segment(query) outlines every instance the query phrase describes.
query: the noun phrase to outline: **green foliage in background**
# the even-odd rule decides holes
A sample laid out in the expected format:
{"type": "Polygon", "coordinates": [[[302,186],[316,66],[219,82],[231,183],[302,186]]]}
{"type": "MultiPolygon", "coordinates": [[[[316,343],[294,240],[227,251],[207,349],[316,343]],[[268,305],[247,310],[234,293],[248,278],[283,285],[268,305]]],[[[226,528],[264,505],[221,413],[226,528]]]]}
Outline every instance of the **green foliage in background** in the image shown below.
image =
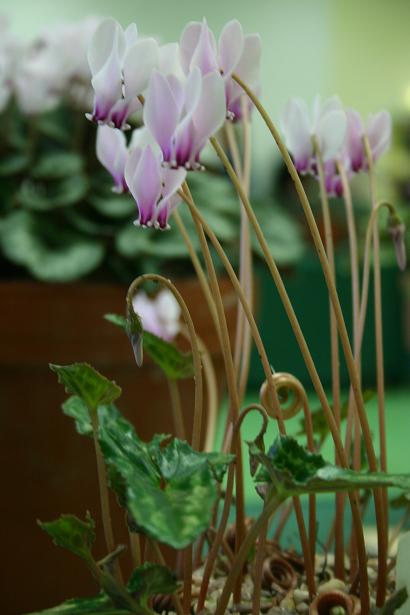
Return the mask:
{"type": "MultiPolygon", "coordinates": [[[[65,107],[37,117],[24,117],[11,105],[1,117],[0,174],[1,189],[0,204],[0,250],[3,256],[2,275],[27,276],[49,282],[67,282],[90,276],[127,282],[138,273],[150,272],[184,274],[191,270],[187,251],[175,225],[166,232],[136,228],[132,223],[137,216],[137,207],[130,195],[119,195],[112,192],[112,180],[95,157],[96,127],[86,120],[82,112],[65,107]]],[[[188,175],[193,195],[203,214],[230,255],[237,259],[240,221],[238,200],[227,179],[218,172],[193,172],[188,175]]],[[[298,227],[284,210],[271,202],[255,204],[273,254],[279,264],[288,265],[294,263],[303,253],[304,247],[298,227]]],[[[186,207],[179,209],[195,247],[199,252],[199,245],[192,221],[186,207]]]]}

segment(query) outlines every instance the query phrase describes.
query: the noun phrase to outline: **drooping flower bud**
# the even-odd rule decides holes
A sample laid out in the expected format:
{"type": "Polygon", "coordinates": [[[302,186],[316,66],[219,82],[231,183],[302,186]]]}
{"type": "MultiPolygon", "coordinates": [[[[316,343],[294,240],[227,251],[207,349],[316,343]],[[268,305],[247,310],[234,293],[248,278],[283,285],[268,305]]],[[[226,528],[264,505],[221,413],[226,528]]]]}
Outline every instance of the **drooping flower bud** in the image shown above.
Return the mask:
{"type": "Polygon", "coordinates": [[[396,214],[390,213],[388,220],[388,231],[393,241],[394,248],[397,262],[398,266],[401,271],[405,270],[407,261],[405,239],[405,234],[406,228],[400,217],[396,214]]]}

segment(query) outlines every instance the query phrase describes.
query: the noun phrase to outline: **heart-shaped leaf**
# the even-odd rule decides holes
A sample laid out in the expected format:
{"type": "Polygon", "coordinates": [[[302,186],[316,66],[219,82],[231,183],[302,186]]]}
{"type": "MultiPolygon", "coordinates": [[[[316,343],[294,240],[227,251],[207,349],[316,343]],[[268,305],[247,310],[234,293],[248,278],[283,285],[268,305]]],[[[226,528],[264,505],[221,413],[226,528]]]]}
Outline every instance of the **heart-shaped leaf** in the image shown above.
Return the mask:
{"type": "Polygon", "coordinates": [[[95,539],[95,534],[94,532],[95,524],[89,513],[87,513],[86,522],[82,521],[73,515],[63,515],[57,520],[50,522],[42,522],[38,521],[39,526],[51,537],[56,545],[67,549],[88,562],[91,557],[91,549],[95,539]]]}
{"type": "MultiPolygon", "coordinates": [[[[79,397],[75,396],[71,396],[62,404],[62,408],[65,415],[74,418],[77,432],[81,435],[84,435],[92,437],[93,431],[89,411],[84,401],[79,397]]],[[[107,415],[111,417],[119,417],[120,413],[114,404],[99,405],[97,412],[100,423],[107,415]]]]}
{"type": "MultiPolygon", "coordinates": [[[[127,507],[139,529],[157,540],[178,549],[183,548],[192,543],[209,525],[216,493],[214,474],[211,468],[212,460],[220,473],[222,458],[208,458],[207,454],[195,452],[187,443],[175,439],[169,445],[164,445],[164,436],[158,436],[150,443],[143,443],[137,436],[131,424],[122,418],[118,419],[106,417],[100,424],[99,433],[100,444],[107,464],[122,476],[126,487],[126,495],[127,507]]],[[[222,461],[231,461],[230,457],[222,461]]]]}
{"type": "Polygon", "coordinates": [[[176,575],[164,566],[148,562],[145,564],[137,568],[133,573],[127,585],[128,589],[144,607],[147,605],[147,601],[149,597],[158,594],[171,594],[177,589],[176,575]]]}
{"type": "Polygon", "coordinates": [[[253,442],[250,446],[250,452],[260,462],[261,466],[254,479],[259,493],[278,494],[282,497],[312,493],[344,491],[359,489],[370,489],[381,486],[388,487],[396,487],[410,491],[410,475],[375,472],[358,472],[348,469],[341,468],[325,462],[321,455],[311,453],[299,445],[295,439],[288,437],[279,437],[266,455],[253,442]]]}
{"type": "Polygon", "coordinates": [[[111,381],[101,374],[90,365],[86,363],[76,363],[65,366],[50,364],[50,369],[58,375],[59,382],[64,385],[66,391],[81,398],[84,402],[88,409],[95,410],[101,405],[106,405],[111,403],[121,395],[121,388],[113,381],[111,381]]]}

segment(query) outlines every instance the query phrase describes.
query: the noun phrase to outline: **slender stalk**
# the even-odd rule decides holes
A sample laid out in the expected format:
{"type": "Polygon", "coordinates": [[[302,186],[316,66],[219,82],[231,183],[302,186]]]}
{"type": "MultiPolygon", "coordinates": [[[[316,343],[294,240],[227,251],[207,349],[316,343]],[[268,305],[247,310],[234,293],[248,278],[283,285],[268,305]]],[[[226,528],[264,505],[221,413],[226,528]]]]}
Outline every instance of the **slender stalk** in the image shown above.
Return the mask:
{"type": "MultiPolygon", "coordinates": [[[[350,187],[345,167],[339,160],[336,165],[342,184],[344,202],[345,206],[349,241],[350,263],[352,290],[352,311],[353,333],[353,347],[355,360],[358,376],[361,382],[361,354],[358,350],[358,334],[360,314],[359,268],[357,242],[357,235],[350,187]]],[[[354,437],[353,468],[359,471],[361,464],[361,449],[360,426],[359,418],[355,406],[355,402],[352,389],[350,387],[348,406],[346,432],[350,434],[346,438],[351,438],[351,432],[353,422],[354,424],[354,437]]],[[[356,572],[357,565],[356,550],[356,544],[354,532],[352,530],[350,542],[350,564],[351,580],[356,572]]],[[[344,508],[345,494],[341,493],[337,495],[337,506],[336,517],[341,516],[343,523],[344,515],[344,508]]],[[[335,533],[336,545],[340,540],[340,535],[335,526],[335,533]]],[[[347,440],[349,447],[345,449],[350,456],[350,440],[347,440]]]]}
{"type": "MultiPolygon", "coordinates": [[[[115,543],[111,516],[108,485],[105,462],[103,457],[98,439],[98,433],[99,423],[97,409],[90,409],[89,411],[93,432],[93,436],[97,465],[97,470],[99,486],[100,500],[103,528],[107,552],[112,553],[115,548],[115,543]]],[[[123,585],[123,579],[118,560],[115,560],[115,578],[123,585]]]]}
{"type": "Polygon", "coordinates": [[[253,524],[239,550],[235,555],[235,559],[227,578],[221,595],[216,608],[215,615],[224,615],[227,608],[230,596],[232,592],[232,588],[245,563],[248,554],[261,530],[265,525],[283,500],[279,498],[272,498],[266,505],[262,513],[255,523],[253,524]]]}
{"type": "MultiPolygon", "coordinates": [[[[387,456],[385,410],[384,371],[383,354],[383,337],[382,314],[382,291],[380,257],[379,234],[378,228],[374,226],[373,237],[373,264],[374,286],[374,306],[376,350],[377,391],[378,409],[379,435],[380,457],[380,467],[383,472],[387,472],[387,456]]],[[[371,202],[372,210],[376,208],[377,204],[376,195],[376,180],[374,170],[372,152],[366,134],[363,138],[363,143],[368,166],[371,202]]],[[[383,566],[382,571],[387,565],[387,532],[386,528],[379,540],[379,566],[382,559],[383,566]]],[[[378,589],[376,601],[378,607],[384,604],[386,588],[383,583],[378,589]]],[[[383,494],[385,527],[388,527],[388,506],[387,489],[383,489],[383,494]]]]}
{"type": "Polygon", "coordinates": [[[180,395],[177,382],[168,378],[167,377],[168,386],[170,394],[173,419],[174,426],[176,435],[178,439],[186,440],[186,434],[183,415],[182,411],[180,395]]]}
{"type": "Polygon", "coordinates": [[[204,342],[198,338],[199,342],[207,391],[208,407],[205,438],[203,450],[209,452],[214,450],[214,446],[218,414],[218,391],[216,375],[211,356],[204,342]]]}
{"type": "MultiPolygon", "coordinates": [[[[322,213],[325,235],[326,254],[329,262],[330,272],[336,289],[336,282],[334,248],[330,210],[326,188],[323,161],[319,146],[315,137],[313,137],[313,142],[319,176],[320,194],[322,213]]],[[[330,328],[331,363],[333,408],[337,425],[340,432],[341,418],[340,393],[340,366],[338,333],[336,319],[334,309],[329,296],[330,328]]],[[[335,548],[335,576],[343,580],[345,576],[344,557],[344,495],[338,492],[335,496],[336,519],[335,548]]],[[[336,463],[340,462],[336,452],[335,459],[336,463]]]]}
{"type": "MultiPolygon", "coordinates": [[[[244,205],[251,224],[254,229],[270,272],[272,276],[301,351],[313,384],[323,408],[339,457],[343,461],[343,466],[347,468],[347,461],[338,429],[316,369],[310,352],[277,267],[249,201],[240,184],[237,180],[236,175],[223,150],[215,138],[211,138],[211,142],[218,155],[225,167],[244,205]]],[[[353,521],[358,530],[358,539],[359,557],[361,564],[361,599],[364,612],[369,609],[368,580],[366,562],[366,554],[357,494],[353,493],[349,495],[352,510],[353,521]]],[[[357,380],[355,376],[354,369],[350,366],[351,377],[354,381],[357,398],[361,403],[363,411],[361,417],[364,423],[368,425],[364,411],[361,393],[357,388],[357,380]]],[[[376,462],[369,429],[368,431],[369,439],[368,445],[370,454],[373,450],[374,462],[376,462]]],[[[346,328],[344,327],[344,341],[350,349],[346,328]]],[[[319,234],[319,240],[324,258],[328,268],[327,262],[319,234]]],[[[333,295],[341,314],[340,305],[336,294],[333,295]]],[[[314,228],[317,228],[313,217],[314,228]]],[[[308,205],[311,214],[310,205],[308,205]]]]}
{"type": "Polygon", "coordinates": [[[221,340],[220,326],[214,300],[209,285],[208,281],[194,247],[187,231],[181,217],[176,208],[173,212],[173,217],[175,221],[188,250],[190,258],[194,268],[202,290],[210,312],[219,340],[221,340]]]}
{"type": "Polygon", "coordinates": [[[232,499],[234,476],[235,474],[233,465],[230,465],[228,471],[227,483],[225,492],[225,496],[223,509],[220,523],[211,548],[207,556],[205,567],[204,569],[196,611],[200,613],[204,608],[206,597],[213,568],[226,527],[228,522],[232,499]]]}
{"type": "MultiPolygon", "coordinates": [[[[202,226],[198,219],[194,217],[194,221],[205,260],[211,287],[212,293],[214,297],[221,329],[222,343],[222,349],[224,360],[230,403],[230,411],[228,416],[232,415],[232,420],[236,421],[239,415],[239,401],[229,335],[223,304],[214,265],[212,259],[202,226]]],[[[244,539],[245,531],[244,519],[245,515],[244,506],[244,495],[242,449],[240,439],[237,438],[233,440],[234,451],[236,455],[236,517],[237,539],[237,549],[244,539]]],[[[193,202],[192,196],[185,181],[183,189],[187,199],[193,202]]],[[[235,589],[235,594],[240,595],[241,590],[239,577],[239,581],[235,589]]]]}
{"type": "MultiPolygon", "coordinates": [[[[142,564],[141,547],[140,534],[128,530],[129,536],[129,540],[132,562],[134,569],[138,567],[142,564]]],[[[128,511],[125,515],[128,516],[128,511]]]]}
{"type": "MultiPolygon", "coordinates": [[[[203,340],[197,335],[198,344],[201,355],[203,370],[205,381],[207,394],[208,408],[205,424],[206,426],[205,439],[203,449],[206,453],[214,450],[214,444],[216,431],[218,412],[218,389],[215,371],[211,356],[203,340]]],[[[188,337],[187,332],[182,328],[182,334],[188,337]]]]}
{"type": "MultiPolygon", "coordinates": [[[[242,122],[243,128],[243,168],[241,163],[238,145],[232,123],[228,122],[225,125],[226,136],[236,172],[242,183],[245,193],[249,193],[251,159],[250,126],[247,105],[243,105],[245,109],[242,122]]],[[[251,333],[242,308],[238,305],[237,323],[235,343],[235,354],[234,361],[239,383],[239,399],[242,400],[245,393],[249,369],[251,345],[251,333]]],[[[239,279],[251,308],[253,304],[253,280],[252,255],[250,239],[249,224],[245,211],[240,201],[241,224],[240,231],[240,246],[239,279]]]]}
{"type": "Polygon", "coordinates": [[[262,586],[263,564],[265,556],[266,541],[269,525],[269,520],[268,518],[262,526],[258,537],[255,561],[254,570],[254,579],[253,598],[252,615],[260,615],[260,606],[262,586]]]}

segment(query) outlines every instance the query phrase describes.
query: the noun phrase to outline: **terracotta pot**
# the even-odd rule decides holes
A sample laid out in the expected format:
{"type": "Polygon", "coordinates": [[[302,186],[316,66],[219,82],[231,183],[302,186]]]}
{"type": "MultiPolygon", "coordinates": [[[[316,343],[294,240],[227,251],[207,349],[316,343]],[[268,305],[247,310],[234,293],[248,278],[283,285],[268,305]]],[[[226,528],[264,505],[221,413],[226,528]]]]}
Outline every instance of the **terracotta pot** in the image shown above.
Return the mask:
{"type": "MultiPolygon", "coordinates": [[[[146,440],[156,432],[173,432],[167,383],[156,367],[147,360],[141,370],[136,367],[129,342],[121,331],[101,318],[108,312],[124,313],[126,288],[102,285],[44,285],[33,283],[1,283],[0,290],[2,317],[0,324],[0,349],[1,449],[3,456],[3,486],[2,527],[6,530],[1,547],[7,560],[3,572],[2,611],[11,615],[43,609],[75,596],[90,595],[99,591],[78,558],[52,545],[51,541],[36,525],[36,519],[51,520],[63,513],[73,513],[83,517],[89,509],[97,523],[96,558],[105,555],[99,509],[95,459],[92,440],[76,434],[73,422],[62,414],[60,406],[65,397],[64,391],[48,368],[48,362],[67,364],[76,361],[87,361],[123,387],[123,394],[118,404],[127,418],[133,421],[140,436],[146,440]]],[[[203,295],[195,280],[181,280],[177,285],[190,308],[197,331],[210,349],[222,388],[223,365],[216,336],[203,295]]],[[[192,381],[180,382],[187,433],[191,433],[194,390],[192,381]]],[[[222,280],[221,285],[231,335],[235,329],[235,296],[229,282],[222,280]]],[[[116,540],[127,543],[122,514],[112,497],[116,540]]],[[[127,554],[122,560],[125,571],[129,570],[129,558],[127,554]]]]}

